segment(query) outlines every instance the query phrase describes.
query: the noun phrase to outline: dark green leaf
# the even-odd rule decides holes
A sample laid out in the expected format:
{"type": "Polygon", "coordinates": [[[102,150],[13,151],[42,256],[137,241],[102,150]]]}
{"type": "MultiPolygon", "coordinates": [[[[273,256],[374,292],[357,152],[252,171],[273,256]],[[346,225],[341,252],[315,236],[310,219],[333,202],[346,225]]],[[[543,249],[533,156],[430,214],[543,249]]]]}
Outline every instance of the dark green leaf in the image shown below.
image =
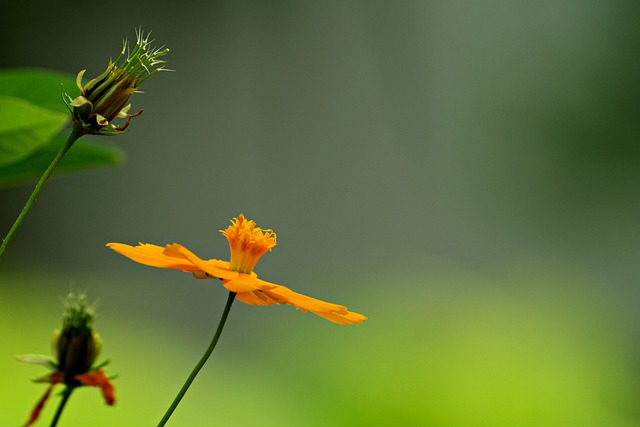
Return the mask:
{"type": "Polygon", "coordinates": [[[18,98],[0,95],[0,167],[16,162],[32,153],[49,140],[62,128],[67,121],[69,114],[61,113],[43,108],[18,98]]]}
{"type": "MultiPolygon", "coordinates": [[[[95,141],[81,139],[74,144],[61,163],[56,171],[56,175],[66,173],[79,171],[85,169],[116,165],[124,162],[125,154],[120,148],[95,141]]],[[[0,168],[0,187],[6,187],[18,185],[39,179],[66,140],[66,136],[58,135],[35,153],[17,163],[6,166],[0,168]]]]}
{"type": "Polygon", "coordinates": [[[63,89],[72,99],[79,95],[79,90],[75,82],[75,76],[70,74],[49,70],[33,68],[22,68],[20,69],[8,69],[0,70],[0,95],[9,96],[20,98],[37,106],[50,110],[62,113],[69,113],[63,101],[62,95],[63,89]]]}
{"type": "MultiPolygon", "coordinates": [[[[66,139],[66,132],[58,133],[62,127],[70,122],[70,113],[63,101],[62,95],[63,89],[72,99],[80,94],[73,75],[49,70],[33,68],[0,70],[0,188],[37,180],[46,169],[66,139]]],[[[104,144],[88,138],[83,138],[74,145],[58,168],[57,173],[67,173],[95,167],[114,165],[123,162],[124,152],[116,147],[104,144]]]]}

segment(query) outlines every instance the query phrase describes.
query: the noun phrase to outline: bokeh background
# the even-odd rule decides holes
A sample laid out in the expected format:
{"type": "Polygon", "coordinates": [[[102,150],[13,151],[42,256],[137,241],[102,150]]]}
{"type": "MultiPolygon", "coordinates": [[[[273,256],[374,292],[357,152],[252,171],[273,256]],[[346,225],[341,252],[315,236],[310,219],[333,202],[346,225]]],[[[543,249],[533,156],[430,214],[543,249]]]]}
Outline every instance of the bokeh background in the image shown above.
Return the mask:
{"type": "MultiPolygon", "coordinates": [[[[194,280],[191,275],[139,266],[104,248],[106,242],[182,243],[204,258],[227,258],[227,241],[216,232],[241,212],[278,233],[279,246],[263,257],[256,270],[261,277],[369,315],[364,325],[340,326],[287,307],[234,306],[220,344],[173,417],[170,425],[281,426],[640,426],[639,353],[640,137],[640,4],[633,1],[271,1],[77,3],[11,2],[0,13],[1,67],[39,67],[97,76],[139,25],[171,49],[169,67],[177,71],[152,77],[131,102],[145,111],[124,135],[107,140],[127,152],[123,166],[58,177],[49,183],[0,267],[0,424],[22,424],[45,387],[29,382],[44,370],[14,361],[14,354],[49,352],[50,332],[61,323],[59,299],[71,289],[86,289],[99,302],[96,328],[103,336],[109,373],[117,374],[117,407],[105,407],[96,389],[80,389],[65,410],[61,426],[155,425],[211,338],[226,297],[218,282],[194,280]]],[[[0,190],[0,228],[6,232],[31,191],[31,185],[0,190]]],[[[58,398],[47,405],[40,425],[48,425],[58,398]]]]}

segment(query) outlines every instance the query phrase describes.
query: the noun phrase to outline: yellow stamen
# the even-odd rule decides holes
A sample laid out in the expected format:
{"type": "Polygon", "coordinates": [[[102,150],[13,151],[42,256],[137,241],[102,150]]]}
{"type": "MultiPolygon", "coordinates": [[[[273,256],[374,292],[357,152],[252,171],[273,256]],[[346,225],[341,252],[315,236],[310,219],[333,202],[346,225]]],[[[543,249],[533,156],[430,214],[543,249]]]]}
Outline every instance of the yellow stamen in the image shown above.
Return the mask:
{"type": "Polygon", "coordinates": [[[227,229],[219,231],[228,239],[231,255],[229,268],[241,273],[250,274],[258,261],[262,255],[276,246],[276,234],[270,229],[264,230],[256,226],[255,221],[246,219],[242,213],[239,217],[231,220],[231,224],[227,229]]]}

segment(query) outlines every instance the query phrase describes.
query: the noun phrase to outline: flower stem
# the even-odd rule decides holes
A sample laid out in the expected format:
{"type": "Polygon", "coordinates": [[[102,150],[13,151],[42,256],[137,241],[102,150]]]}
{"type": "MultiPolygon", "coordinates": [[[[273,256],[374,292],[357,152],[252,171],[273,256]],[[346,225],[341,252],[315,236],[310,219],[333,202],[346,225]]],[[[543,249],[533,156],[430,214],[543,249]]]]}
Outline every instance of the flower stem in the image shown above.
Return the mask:
{"type": "Polygon", "coordinates": [[[160,427],[164,426],[178,405],[197,375],[212,353],[218,341],[224,327],[227,318],[236,295],[234,292],[230,292],[223,312],[214,336],[209,346],[199,361],[196,365],[169,407],[157,427],[160,427]]]}
{"type": "Polygon", "coordinates": [[[75,388],[74,386],[67,386],[63,392],[62,395],[62,399],[59,405],[52,421],[50,425],[50,427],[54,427],[56,426],[64,408],[71,394],[75,388]]]}
{"type": "Polygon", "coordinates": [[[0,247],[0,261],[1,261],[9,245],[22,225],[26,217],[35,203],[44,186],[49,178],[60,163],[75,141],[83,135],[83,131],[74,127],[65,143],[44,173],[36,185],[31,195],[3,241],[0,247]]]}

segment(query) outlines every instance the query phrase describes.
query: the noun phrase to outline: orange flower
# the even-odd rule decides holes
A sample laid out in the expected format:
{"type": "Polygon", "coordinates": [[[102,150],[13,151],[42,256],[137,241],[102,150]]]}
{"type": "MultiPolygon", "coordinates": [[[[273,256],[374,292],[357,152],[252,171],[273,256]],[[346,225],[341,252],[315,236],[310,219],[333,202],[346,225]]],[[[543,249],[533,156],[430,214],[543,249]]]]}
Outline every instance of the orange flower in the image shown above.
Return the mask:
{"type": "Polygon", "coordinates": [[[237,294],[236,298],[247,304],[262,306],[278,304],[289,304],[304,312],[309,311],[338,324],[350,324],[361,323],[368,318],[363,315],[349,311],[346,307],[317,299],[297,293],[286,287],[259,279],[253,269],[262,255],[276,246],[276,234],[271,230],[266,230],[256,227],[256,223],[240,214],[238,218],[234,218],[228,228],[220,231],[228,240],[231,254],[230,261],[224,261],[215,259],[203,260],[183,246],[176,243],[164,247],[141,243],[136,247],[119,243],[108,243],[107,246],[122,255],[142,264],[154,267],[176,269],[192,273],[197,279],[214,278],[221,279],[224,287],[228,290],[237,294]]]}

